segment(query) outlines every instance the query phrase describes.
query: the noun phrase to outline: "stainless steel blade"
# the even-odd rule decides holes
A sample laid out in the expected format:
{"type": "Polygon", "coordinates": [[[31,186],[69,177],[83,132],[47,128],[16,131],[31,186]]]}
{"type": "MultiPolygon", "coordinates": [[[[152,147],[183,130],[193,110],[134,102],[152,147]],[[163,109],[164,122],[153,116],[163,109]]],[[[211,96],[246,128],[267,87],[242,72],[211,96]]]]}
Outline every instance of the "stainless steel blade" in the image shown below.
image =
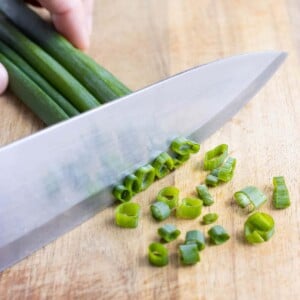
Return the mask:
{"type": "Polygon", "coordinates": [[[110,191],[112,185],[116,183],[125,175],[139,166],[148,162],[159,153],[167,149],[170,142],[176,136],[192,136],[200,141],[207,137],[235,114],[260,88],[272,75],[286,56],[283,52],[264,52],[233,57],[197,67],[148,87],[104,106],[52,127],[0,149],[0,270],[6,268],[98,212],[113,201],[110,191]]]}

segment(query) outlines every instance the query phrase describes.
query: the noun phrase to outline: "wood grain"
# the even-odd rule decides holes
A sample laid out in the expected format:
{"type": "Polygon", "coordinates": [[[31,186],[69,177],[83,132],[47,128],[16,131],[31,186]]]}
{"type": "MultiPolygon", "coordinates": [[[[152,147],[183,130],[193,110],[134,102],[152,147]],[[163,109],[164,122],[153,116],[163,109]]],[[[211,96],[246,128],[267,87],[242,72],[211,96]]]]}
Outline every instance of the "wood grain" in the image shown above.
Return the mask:
{"type": "MultiPolygon", "coordinates": [[[[201,150],[189,163],[171,175],[153,185],[150,189],[135,198],[143,207],[143,217],[137,230],[122,230],[113,225],[113,208],[109,208],[11,268],[0,274],[0,299],[251,299],[300,299],[300,208],[299,204],[300,150],[300,67],[299,63],[300,43],[300,3],[296,0],[259,1],[233,0],[202,0],[144,1],[102,0],[96,1],[94,29],[90,54],[132,88],[137,89],[193,66],[223,57],[246,52],[272,49],[285,50],[290,54],[284,65],[258,95],[228,123],[203,143],[201,150]],[[205,178],[201,166],[204,152],[222,142],[229,143],[231,155],[238,159],[236,175],[231,183],[211,190],[217,203],[206,210],[220,213],[219,221],[231,234],[231,240],[222,246],[208,246],[201,255],[201,263],[192,267],[180,267],[175,247],[183,240],[183,236],[168,246],[172,254],[170,265],[164,268],[149,267],[146,257],[148,243],[157,240],[156,231],[158,225],[149,217],[149,205],[161,187],[173,184],[179,187],[183,196],[193,194],[195,186],[205,178]],[[276,175],[285,175],[290,191],[293,206],[285,210],[275,212],[269,201],[262,210],[271,214],[276,222],[276,235],[268,242],[255,248],[244,243],[241,233],[246,216],[232,203],[232,193],[250,183],[259,187],[270,197],[272,192],[271,178],[276,175]]],[[[0,98],[0,144],[4,145],[41,129],[43,125],[13,96],[8,93],[0,98]]],[[[198,221],[180,221],[170,218],[183,231],[196,228],[207,231],[198,221]]]]}

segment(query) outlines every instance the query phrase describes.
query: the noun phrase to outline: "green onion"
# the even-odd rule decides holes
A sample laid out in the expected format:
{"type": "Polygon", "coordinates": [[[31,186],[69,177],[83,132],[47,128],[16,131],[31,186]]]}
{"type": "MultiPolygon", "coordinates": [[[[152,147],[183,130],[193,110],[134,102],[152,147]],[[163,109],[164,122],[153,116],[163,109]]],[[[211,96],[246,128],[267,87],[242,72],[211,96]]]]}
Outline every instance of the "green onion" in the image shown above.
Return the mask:
{"type": "Polygon", "coordinates": [[[184,137],[179,137],[175,139],[172,142],[170,147],[172,151],[181,156],[185,156],[190,154],[193,153],[197,153],[200,149],[200,145],[197,143],[184,137]]]}
{"type": "Polygon", "coordinates": [[[246,240],[251,244],[260,243],[267,241],[272,237],[275,231],[275,224],[273,218],[269,215],[265,213],[257,212],[255,212],[255,213],[249,216],[244,225],[244,232],[246,240]]]}
{"type": "Polygon", "coordinates": [[[273,183],[274,187],[273,196],[273,204],[275,208],[280,209],[286,208],[290,206],[290,201],[289,192],[288,190],[283,176],[276,176],[278,177],[273,177],[273,183]]]}
{"type": "Polygon", "coordinates": [[[132,196],[132,191],[123,185],[118,185],[114,187],[112,193],[116,199],[120,200],[122,202],[126,202],[130,201],[133,195],[132,196]]]}
{"type": "Polygon", "coordinates": [[[209,206],[213,204],[214,202],[214,201],[211,195],[208,190],[207,186],[205,184],[201,184],[196,187],[196,190],[199,198],[203,201],[203,205],[205,206],[209,206]]]}
{"type": "Polygon", "coordinates": [[[190,155],[191,154],[183,155],[175,154],[174,158],[173,156],[174,169],[176,169],[183,165],[188,159],[189,161],[190,155]]]}
{"type": "MultiPolygon", "coordinates": [[[[0,39],[17,52],[36,70],[55,88],[74,105],[77,110],[81,112],[98,107],[100,104],[81,84],[78,80],[77,80],[64,68],[55,60],[37,45],[32,42],[9,22],[4,18],[0,16],[0,39]]],[[[69,52],[66,56],[71,56],[69,52]]]]}
{"type": "Polygon", "coordinates": [[[179,253],[181,262],[185,265],[193,265],[200,261],[200,258],[197,245],[194,243],[190,244],[179,245],[179,253]]]}
{"type": "Polygon", "coordinates": [[[185,198],[181,201],[183,202],[177,207],[176,212],[176,216],[180,218],[189,219],[193,219],[199,216],[201,213],[203,203],[202,200],[195,198],[185,198]]]}
{"type": "Polygon", "coordinates": [[[229,235],[222,226],[218,225],[214,225],[208,232],[208,234],[212,243],[216,245],[219,245],[226,242],[226,241],[230,239],[230,237],[229,235]]]}
{"type": "Polygon", "coordinates": [[[152,163],[152,167],[153,166],[155,170],[155,174],[157,178],[161,178],[164,177],[169,174],[172,169],[173,171],[174,166],[174,162],[172,158],[167,152],[163,152],[157,157],[155,159],[152,163]]]}
{"type": "Polygon", "coordinates": [[[218,219],[218,214],[214,213],[209,213],[205,215],[204,214],[202,221],[203,224],[206,225],[213,223],[218,219]]]}
{"type": "Polygon", "coordinates": [[[158,233],[162,240],[166,242],[170,242],[174,240],[179,236],[181,232],[174,225],[170,224],[165,224],[165,225],[161,227],[158,229],[158,233]]]}
{"type": "Polygon", "coordinates": [[[0,52],[0,61],[6,68],[8,72],[10,79],[9,86],[16,96],[24,102],[42,121],[48,125],[51,125],[64,120],[68,119],[68,116],[58,104],[54,102],[52,98],[51,98],[33,81],[20,69],[8,59],[0,52]]]}
{"type": "Polygon", "coordinates": [[[231,180],[233,176],[236,165],[236,159],[231,157],[229,157],[224,163],[220,168],[219,166],[218,174],[218,178],[220,181],[227,182],[231,180]]]}
{"type": "MultiPolygon", "coordinates": [[[[21,57],[14,51],[9,47],[0,41],[0,52],[9,60],[23,72],[51,98],[57,105],[61,107],[68,116],[71,117],[79,114],[79,111],[65,98],[59,93],[38,73],[21,57]]],[[[10,75],[12,81],[14,81],[13,72],[10,75]]],[[[39,117],[43,120],[39,113],[35,112],[39,117]]],[[[48,109],[50,114],[51,113],[50,109],[45,108],[46,112],[48,109]]],[[[27,88],[26,84],[23,89],[27,88]]],[[[17,96],[22,100],[22,94],[21,97],[17,96]]]]}
{"type": "Polygon", "coordinates": [[[123,185],[134,195],[140,191],[141,186],[141,182],[139,178],[133,174],[129,174],[124,178],[123,185]]]}
{"type": "Polygon", "coordinates": [[[49,23],[44,21],[35,13],[26,6],[23,0],[0,0],[0,10],[4,13],[27,35],[47,51],[81,82],[84,87],[100,101],[103,103],[112,100],[130,93],[130,90],[119,81],[109,72],[99,65],[89,57],[82,52],[73,47],[67,40],[57,33],[49,23]]]}
{"type": "Polygon", "coordinates": [[[203,250],[205,247],[205,238],[203,234],[203,233],[198,230],[191,230],[186,233],[185,242],[185,244],[196,244],[199,251],[203,250]]]}
{"type": "Polygon", "coordinates": [[[157,196],[156,200],[162,202],[166,203],[169,207],[171,209],[177,207],[178,203],[179,195],[179,191],[176,187],[172,186],[168,186],[160,190],[157,196]]]}
{"type": "Polygon", "coordinates": [[[218,177],[214,175],[211,174],[207,175],[207,176],[205,180],[205,184],[208,186],[215,187],[218,185],[219,181],[218,177]]]}
{"type": "Polygon", "coordinates": [[[150,207],[150,208],[153,218],[159,221],[160,221],[164,220],[170,216],[171,211],[169,207],[166,203],[162,202],[154,202],[150,207]]]}
{"type": "Polygon", "coordinates": [[[141,167],[137,170],[136,169],[135,175],[138,179],[140,183],[140,187],[139,191],[143,191],[147,189],[154,181],[155,177],[155,169],[149,164],[146,165],[141,167]]]}
{"type": "Polygon", "coordinates": [[[247,208],[248,211],[251,212],[255,209],[259,208],[262,205],[267,201],[267,198],[264,193],[257,188],[253,186],[248,186],[235,193],[234,194],[234,198],[238,205],[243,208],[247,208]]]}
{"type": "Polygon", "coordinates": [[[219,167],[224,161],[228,154],[228,145],[224,144],[220,144],[222,145],[219,145],[213,149],[205,153],[204,162],[204,170],[212,170],[219,167]]]}
{"type": "Polygon", "coordinates": [[[167,265],[169,261],[168,253],[168,249],[163,245],[159,243],[152,243],[148,248],[148,257],[150,264],[154,265],[155,266],[159,266],[159,267],[167,265]]]}
{"type": "Polygon", "coordinates": [[[116,224],[121,227],[128,228],[135,228],[139,225],[138,224],[140,213],[140,205],[137,203],[130,202],[127,202],[123,203],[118,206],[117,207],[115,211],[115,216],[116,224]]]}

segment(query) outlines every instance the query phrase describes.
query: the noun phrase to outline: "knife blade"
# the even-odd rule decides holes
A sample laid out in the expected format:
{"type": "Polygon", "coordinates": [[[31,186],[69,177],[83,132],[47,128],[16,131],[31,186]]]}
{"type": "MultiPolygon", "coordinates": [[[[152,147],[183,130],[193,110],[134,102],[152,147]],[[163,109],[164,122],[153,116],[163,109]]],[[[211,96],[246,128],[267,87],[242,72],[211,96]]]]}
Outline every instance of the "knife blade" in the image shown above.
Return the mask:
{"type": "Polygon", "coordinates": [[[191,69],[138,91],[132,94],[44,130],[0,149],[0,272],[89,218],[102,209],[114,202],[110,188],[126,175],[167,149],[172,139],[177,136],[189,136],[201,142],[227,121],[260,89],[276,70],[287,55],[282,52],[262,52],[237,56],[217,61],[191,69]]]}

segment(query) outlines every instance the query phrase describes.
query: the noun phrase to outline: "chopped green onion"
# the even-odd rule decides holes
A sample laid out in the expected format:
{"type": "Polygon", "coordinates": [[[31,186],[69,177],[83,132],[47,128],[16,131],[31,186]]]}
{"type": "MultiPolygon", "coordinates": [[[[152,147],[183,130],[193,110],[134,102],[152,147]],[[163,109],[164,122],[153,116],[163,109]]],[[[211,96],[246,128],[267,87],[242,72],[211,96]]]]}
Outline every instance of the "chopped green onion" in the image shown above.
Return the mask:
{"type": "Polygon", "coordinates": [[[155,169],[149,164],[146,165],[141,167],[137,170],[136,169],[135,175],[138,179],[140,183],[140,190],[138,191],[143,191],[147,189],[154,181],[155,177],[155,169]]]}
{"type": "Polygon", "coordinates": [[[185,242],[185,244],[196,244],[199,251],[203,250],[205,247],[205,238],[202,232],[201,232],[197,230],[191,230],[186,233],[185,242]]]}
{"type": "Polygon", "coordinates": [[[121,227],[128,228],[135,228],[139,225],[138,224],[140,213],[140,205],[137,203],[130,202],[127,202],[123,203],[118,206],[117,207],[115,211],[115,216],[116,224],[121,227]]]}
{"type": "Polygon", "coordinates": [[[172,151],[179,155],[184,156],[188,155],[192,153],[197,153],[200,149],[200,145],[197,143],[184,137],[179,137],[175,139],[172,142],[170,147],[172,151]]]}
{"type": "Polygon", "coordinates": [[[218,179],[224,182],[227,182],[231,180],[233,176],[236,165],[236,159],[231,157],[230,156],[220,168],[219,167],[218,174],[218,179]]]}
{"type": "Polygon", "coordinates": [[[166,203],[162,202],[154,202],[150,207],[153,218],[159,221],[160,221],[164,220],[170,216],[171,211],[169,207],[166,203]]]}
{"type": "Polygon", "coordinates": [[[252,244],[257,243],[261,243],[267,241],[271,238],[275,231],[275,226],[273,218],[269,215],[265,213],[257,212],[255,212],[255,213],[249,216],[244,225],[244,231],[245,237],[248,242],[252,244]]]}
{"type": "Polygon", "coordinates": [[[201,184],[196,187],[196,190],[199,198],[203,201],[203,205],[205,206],[209,206],[213,204],[214,202],[214,201],[211,195],[208,190],[207,186],[205,184],[201,184]]]}
{"type": "Polygon", "coordinates": [[[208,232],[209,237],[213,244],[218,245],[219,245],[227,241],[230,237],[229,235],[222,226],[218,225],[216,225],[212,227],[208,232]]]}
{"type": "Polygon", "coordinates": [[[273,177],[273,183],[274,187],[273,196],[273,204],[275,208],[279,209],[286,208],[290,206],[290,201],[289,192],[288,190],[283,176],[276,176],[278,177],[273,177]]]}
{"type": "Polygon", "coordinates": [[[218,214],[214,213],[209,213],[205,215],[204,214],[202,221],[203,224],[206,225],[213,223],[218,219],[218,214]]]}
{"type": "Polygon", "coordinates": [[[177,229],[175,225],[169,224],[165,224],[165,225],[159,228],[158,231],[159,236],[161,237],[163,241],[168,242],[170,242],[176,239],[180,234],[181,233],[180,230],[177,229]]]}
{"type": "Polygon", "coordinates": [[[132,196],[132,191],[123,185],[118,185],[114,187],[112,193],[116,199],[120,200],[122,202],[126,202],[130,201],[133,195],[132,196]]]}
{"type": "Polygon", "coordinates": [[[189,219],[193,219],[199,216],[201,213],[203,203],[202,200],[195,198],[185,198],[177,209],[176,212],[176,216],[180,218],[189,219]]]}
{"type": "Polygon", "coordinates": [[[173,158],[166,152],[164,152],[157,156],[152,163],[152,167],[153,166],[155,170],[155,174],[157,178],[161,178],[165,176],[170,173],[170,172],[174,167],[174,163],[173,158]]]}
{"type": "Polygon", "coordinates": [[[177,154],[173,157],[174,169],[180,168],[178,167],[182,166],[190,157],[190,154],[185,155],[181,155],[177,154]]]}
{"type": "Polygon", "coordinates": [[[194,243],[190,244],[188,244],[180,245],[179,248],[180,259],[183,265],[193,265],[200,261],[200,258],[197,245],[194,243]]]}
{"type": "Polygon", "coordinates": [[[171,209],[177,207],[178,203],[179,195],[179,191],[176,187],[172,186],[168,186],[160,190],[157,196],[156,200],[162,202],[166,203],[169,207],[171,209]]]}
{"type": "Polygon", "coordinates": [[[208,175],[207,176],[205,180],[205,184],[208,186],[215,187],[218,185],[219,180],[217,176],[213,175],[212,174],[212,173],[208,175]]]}
{"type": "Polygon", "coordinates": [[[148,249],[148,257],[150,264],[151,264],[155,266],[164,266],[168,264],[169,260],[168,253],[168,249],[163,245],[159,243],[151,243],[148,249]]]}
{"type": "Polygon", "coordinates": [[[141,185],[141,183],[137,176],[136,176],[133,174],[128,174],[124,179],[123,184],[127,189],[131,191],[132,195],[133,195],[139,192],[141,185]]]}
{"type": "Polygon", "coordinates": [[[220,145],[219,145],[213,149],[205,153],[204,162],[204,169],[207,170],[212,170],[219,167],[224,161],[228,154],[228,145],[226,144],[222,144],[220,145]]]}
{"type": "Polygon", "coordinates": [[[262,205],[267,201],[267,198],[264,193],[257,188],[253,186],[248,186],[234,194],[234,198],[238,205],[243,208],[247,208],[248,211],[251,212],[255,209],[259,208],[262,205]]]}

